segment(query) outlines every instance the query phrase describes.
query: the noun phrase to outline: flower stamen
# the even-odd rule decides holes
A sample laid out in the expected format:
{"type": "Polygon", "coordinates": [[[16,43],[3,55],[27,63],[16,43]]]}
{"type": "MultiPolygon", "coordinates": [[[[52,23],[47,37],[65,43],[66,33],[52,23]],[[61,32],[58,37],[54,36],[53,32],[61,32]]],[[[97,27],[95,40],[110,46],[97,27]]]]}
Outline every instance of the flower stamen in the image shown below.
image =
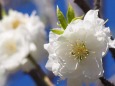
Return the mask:
{"type": "Polygon", "coordinates": [[[8,40],[8,42],[4,44],[4,48],[6,53],[11,55],[12,54],[16,52],[17,50],[16,43],[14,41],[10,41],[10,43],[8,40]]]}
{"type": "Polygon", "coordinates": [[[87,58],[88,54],[89,56],[89,51],[86,46],[84,42],[77,41],[75,42],[77,43],[73,44],[72,49],[70,53],[72,53],[70,54],[76,58],[74,59],[78,59],[80,61],[86,58],[87,58]]]}
{"type": "Polygon", "coordinates": [[[15,29],[20,25],[20,21],[18,20],[14,20],[12,23],[12,27],[15,29]]]}

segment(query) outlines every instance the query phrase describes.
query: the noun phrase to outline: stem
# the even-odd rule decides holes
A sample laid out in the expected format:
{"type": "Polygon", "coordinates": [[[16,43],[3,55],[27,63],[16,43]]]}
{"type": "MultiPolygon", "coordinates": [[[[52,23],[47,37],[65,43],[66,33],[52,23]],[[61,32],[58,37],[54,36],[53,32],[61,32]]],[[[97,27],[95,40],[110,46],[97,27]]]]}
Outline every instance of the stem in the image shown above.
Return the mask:
{"type": "Polygon", "coordinates": [[[99,78],[104,86],[115,86],[115,85],[107,80],[103,77],[101,77],[99,78]]]}
{"type": "Polygon", "coordinates": [[[85,12],[83,13],[87,13],[90,9],[90,8],[87,3],[83,0],[74,0],[74,2],[85,12]]]}
{"type": "Polygon", "coordinates": [[[100,9],[101,5],[100,1],[102,0],[95,0],[94,5],[94,9],[100,9]]]}
{"type": "Polygon", "coordinates": [[[44,86],[44,84],[40,77],[39,76],[36,72],[36,70],[32,69],[34,70],[32,70],[29,72],[28,73],[33,79],[36,83],[37,85],[38,86],[44,86]]]}
{"type": "Polygon", "coordinates": [[[53,85],[50,80],[47,76],[42,69],[36,62],[31,55],[28,55],[28,58],[33,64],[36,68],[36,70],[33,70],[29,72],[30,76],[31,74],[33,78],[37,83],[38,84],[39,84],[39,86],[53,86],[53,85]],[[40,81],[42,83],[39,83],[40,81]],[[42,85],[40,85],[40,84],[41,84],[42,85]]]}
{"type": "Polygon", "coordinates": [[[0,21],[2,18],[2,4],[0,2],[0,21]]]}
{"type": "Polygon", "coordinates": [[[101,6],[101,0],[95,0],[94,5],[94,9],[96,9],[94,10],[99,9],[99,14],[98,14],[100,18],[101,16],[101,12],[100,14],[101,6]]]}
{"type": "Polygon", "coordinates": [[[113,58],[115,59],[115,49],[113,48],[109,48],[109,49],[111,53],[113,58]]]}

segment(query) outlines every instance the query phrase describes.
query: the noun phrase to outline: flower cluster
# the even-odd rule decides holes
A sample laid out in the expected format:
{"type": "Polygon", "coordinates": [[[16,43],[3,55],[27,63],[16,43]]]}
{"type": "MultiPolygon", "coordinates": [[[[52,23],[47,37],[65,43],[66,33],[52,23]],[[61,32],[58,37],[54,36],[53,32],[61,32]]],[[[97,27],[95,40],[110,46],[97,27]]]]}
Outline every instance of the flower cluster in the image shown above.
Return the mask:
{"type": "Polygon", "coordinates": [[[109,47],[111,47],[112,40],[110,39],[111,35],[109,27],[106,27],[104,26],[105,22],[104,20],[98,17],[98,10],[92,10],[88,11],[86,15],[85,14],[84,19],[80,18],[81,17],[75,18],[74,12],[71,6],[70,5],[68,10],[67,17],[69,18],[65,19],[64,17],[58,7],[57,9],[57,13],[61,28],[54,29],[50,32],[49,39],[49,43],[44,45],[44,48],[48,51],[49,55],[47,65],[46,63],[46,68],[53,72],[56,75],[61,77],[62,78],[67,78],[68,80],[68,86],[81,86],[81,83],[84,82],[89,83],[89,82],[97,79],[103,75],[103,72],[102,59],[106,54],[108,50],[109,47]]]}
{"type": "Polygon", "coordinates": [[[31,66],[25,67],[24,65],[28,64],[28,59],[26,57],[29,55],[27,54],[31,54],[36,61],[38,61],[42,54],[40,53],[43,52],[43,47],[42,47],[45,42],[45,34],[44,25],[41,21],[38,16],[35,15],[35,12],[32,13],[32,15],[24,14],[21,13],[16,11],[10,10],[8,15],[5,15],[1,21],[0,22],[0,67],[4,68],[5,71],[14,71],[21,67],[26,70],[27,69],[31,66]]]}

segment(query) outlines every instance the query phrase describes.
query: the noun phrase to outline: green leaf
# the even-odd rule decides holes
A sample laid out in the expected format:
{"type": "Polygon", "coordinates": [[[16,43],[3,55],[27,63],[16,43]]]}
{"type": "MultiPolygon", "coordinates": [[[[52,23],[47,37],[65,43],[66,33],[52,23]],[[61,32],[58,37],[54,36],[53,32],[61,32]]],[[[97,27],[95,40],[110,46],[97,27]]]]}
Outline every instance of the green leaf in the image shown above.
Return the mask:
{"type": "Polygon", "coordinates": [[[67,22],[63,14],[58,7],[57,5],[57,16],[60,23],[64,30],[65,28],[66,30],[67,24],[67,22]]]}
{"type": "Polygon", "coordinates": [[[6,9],[2,9],[2,15],[3,17],[7,15],[6,11],[4,10],[6,9]]]}
{"type": "Polygon", "coordinates": [[[83,16],[79,16],[81,17],[76,17],[73,19],[72,19],[71,23],[72,22],[78,19],[83,19],[83,16]]]}
{"type": "Polygon", "coordinates": [[[60,35],[63,34],[64,31],[63,30],[53,29],[51,31],[56,34],[60,35]]]}
{"type": "Polygon", "coordinates": [[[70,23],[72,20],[73,19],[75,18],[75,15],[73,7],[69,4],[67,14],[68,23],[70,23]]]}
{"type": "Polygon", "coordinates": [[[57,22],[57,26],[61,27],[62,28],[64,27],[60,26],[62,25],[57,22]]]}

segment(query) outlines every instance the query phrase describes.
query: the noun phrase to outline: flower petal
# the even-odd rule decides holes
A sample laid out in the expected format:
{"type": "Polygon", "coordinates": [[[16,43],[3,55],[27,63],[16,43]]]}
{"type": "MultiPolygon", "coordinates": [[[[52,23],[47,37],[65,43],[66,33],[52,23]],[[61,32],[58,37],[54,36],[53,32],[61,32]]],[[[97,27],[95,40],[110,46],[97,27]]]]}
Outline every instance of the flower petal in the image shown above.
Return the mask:
{"type": "Polygon", "coordinates": [[[104,36],[101,40],[97,39],[100,38],[94,35],[93,34],[94,33],[90,31],[92,34],[90,34],[87,33],[85,41],[86,43],[86,45],[89,51],[92,52],[96,53],[97,52],[98,53],[99,51],[102,55],[103,57],[105,55],[108,49],[108,45],[105,39],[104,40],[104,36]]]}
{"type": "Polygon", "coordinates": [[[91,10],[87,12],[84,18],[84,21],[89,21],[93,23],[95,25],[99,25],[104,24],[104,20],[99,18],[98,15],[98,10],[91,10]]]}
{"type": "Polygon", "coordinates": [[[61,44],[60,45],[56,50],[55,52],[57,56],[61,59],[63,66],[66,66],[68,70],[72,70],[71,71],[76,69],[77,67],[78,61],[76,60],[75,59],[70,53],[71,53],[70,48],[71,50],[71,47],[67,45],[71,45],[67,43],[63,43],[61,44]]]}
{"type": "Polygon", "coordinates": [[[102,61],[101,62],[102,58],[99,54],[100,57],[97,56],[99,55],[96,55],[92,53],[93,54],[90,53],[87,58],[83,60],[80,64],[80,65],[83,69],[83,72],[84,76],[92,79],[99,78],[101,75],[102,77],[103,72],[102,61]]]}
{"type": "Polygon", "coordinates": [[[82,86],[84,77],[82,76],[81,76],[77,78],[68,78],[67,82],[67,86],[82,86]]]}

